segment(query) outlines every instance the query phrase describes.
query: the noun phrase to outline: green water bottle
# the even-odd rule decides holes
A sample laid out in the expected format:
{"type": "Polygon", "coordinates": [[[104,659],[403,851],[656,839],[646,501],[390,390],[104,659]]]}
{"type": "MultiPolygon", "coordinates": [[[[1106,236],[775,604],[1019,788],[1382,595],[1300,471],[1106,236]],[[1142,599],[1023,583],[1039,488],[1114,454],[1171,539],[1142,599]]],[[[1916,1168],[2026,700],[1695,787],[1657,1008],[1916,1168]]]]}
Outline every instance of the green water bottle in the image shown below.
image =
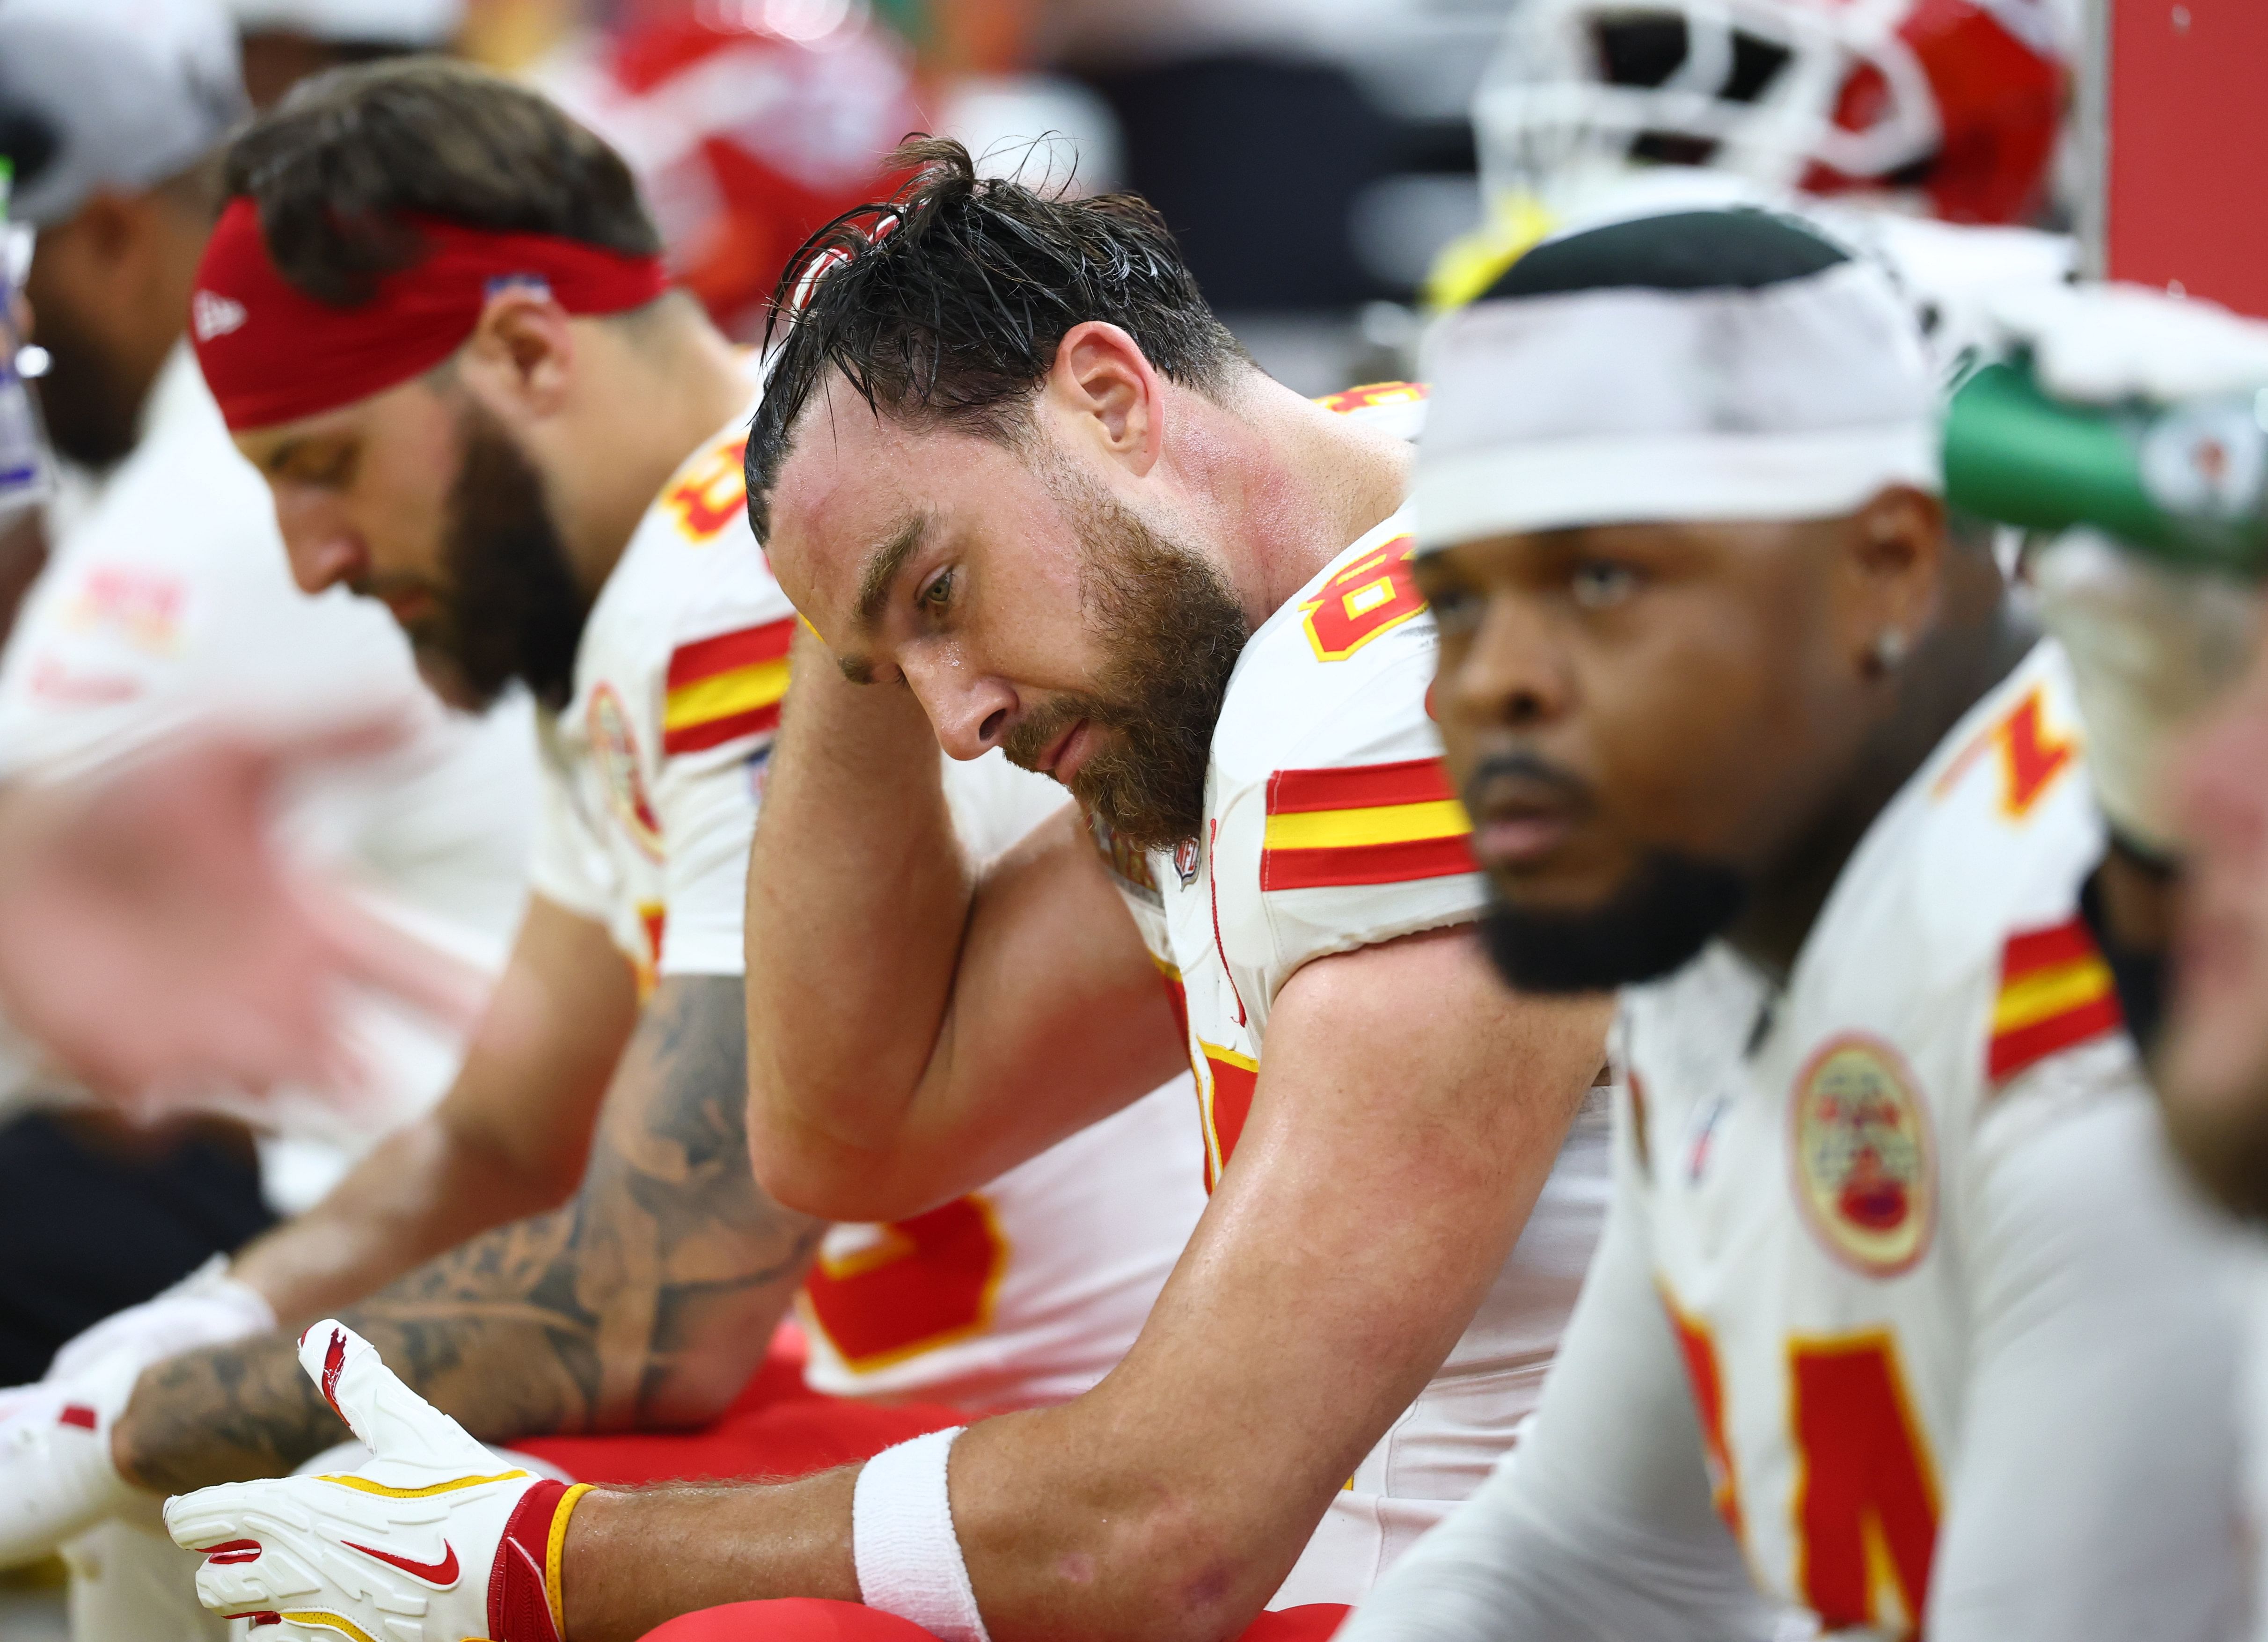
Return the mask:
{"type": "Polygon", "coordinates": [[[2169,404],[2077,405],[2053,399],[2040,389],[2025,359],[1978,368],[1958,386],[1950,402],[1944,434],[1944,470],[1948,503],[1976,517],[2047,534],[2084,526],[2183,565],[2251,578],[2268,575],[2268,382],[2254,392],[2215,394],[2169,404]]]}

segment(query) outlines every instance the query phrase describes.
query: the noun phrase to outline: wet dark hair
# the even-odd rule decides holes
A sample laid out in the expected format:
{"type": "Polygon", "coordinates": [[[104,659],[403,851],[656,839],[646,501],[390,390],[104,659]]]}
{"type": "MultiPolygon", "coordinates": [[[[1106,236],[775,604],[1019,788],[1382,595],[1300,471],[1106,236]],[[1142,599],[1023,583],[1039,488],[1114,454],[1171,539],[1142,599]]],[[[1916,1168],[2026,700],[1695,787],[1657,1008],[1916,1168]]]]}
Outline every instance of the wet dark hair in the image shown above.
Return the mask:
{"type": "Polygon", "coordinates": [[[1123,328],[1162,375],[1197,391],[1218,394],[1251,358],[1210,310],[1161,216],[1130,193],[1071,200],[978,173],[967,149],[950,139],[922,138],[902,146],[888,164],[916,173],[895,196],[848,211],[806,240],[782,275],[766,342],[777,348],[746,453],[750,517],[761,537],[769,528],[768,497],[788,453],[792,426],[830,370],[839,372],[877,414],[946,423],[1008,443],[1020,436],[1024,410],[1051,368],[1063,335],[1083,321],[1103,320],[1123,328]]]}
{"type": "Polygon", "coordinates": [[[306,80],[231,144],[225,159],[225,192],[254,199],[271,258],[286,281],[315,299],[346,307],[368,299],[379,276],[420,260],[423,246],[408,215],[424,214],[480,229],[549,234],[633,255],[655,255],[662,244],[626,164],[614,150],[541,94],[468,65],[437,57],[412,56],[333,70],[306,80]]]}

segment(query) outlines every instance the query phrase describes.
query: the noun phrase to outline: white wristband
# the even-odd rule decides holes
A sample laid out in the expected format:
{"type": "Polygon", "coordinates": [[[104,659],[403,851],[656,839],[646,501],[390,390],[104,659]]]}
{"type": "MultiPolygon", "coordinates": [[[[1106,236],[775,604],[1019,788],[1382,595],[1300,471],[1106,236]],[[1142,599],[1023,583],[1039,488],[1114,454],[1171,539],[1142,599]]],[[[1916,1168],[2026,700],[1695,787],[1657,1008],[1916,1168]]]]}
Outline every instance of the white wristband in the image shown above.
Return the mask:
{"type": "Polygon", "coordinates": [[[863,1603],[918,1624],[943,1642],[989,1642],[953,1524],[947,1484],[948,1450],[963,1428],[957,1427],[926,1434],[884,1451],[866,1462],[855,1484],[853,1507],[854,1563],[863,1603]]]}

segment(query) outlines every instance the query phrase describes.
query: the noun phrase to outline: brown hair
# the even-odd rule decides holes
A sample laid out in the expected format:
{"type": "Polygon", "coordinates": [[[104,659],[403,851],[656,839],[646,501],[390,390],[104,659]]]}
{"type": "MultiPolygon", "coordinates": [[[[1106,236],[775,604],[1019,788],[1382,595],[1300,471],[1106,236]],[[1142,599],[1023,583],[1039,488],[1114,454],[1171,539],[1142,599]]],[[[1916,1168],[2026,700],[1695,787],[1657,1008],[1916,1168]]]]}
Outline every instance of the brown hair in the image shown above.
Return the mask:
{"type": "Polygon", "coordinates": [[[1078,323],[1101,320],[1122,327],[1160,373],[1200,391],[1218,393],[1250,357],[1208,307],[1163,218],[1140,197],[1121,193],[1077,200],[1042,195],[1015,181],[979,177],[968,151],[956,141],[925,137],[901,147],[889,164],[917,173],[893,198],[856,208],[813,236],[791,261],[777,292],[771,335],[777,348],[746,452],[751,520],[765,534],[770,490],[785,460],[794,422],[830,370],[839,372],[877,413],[948,422],[992,438],[1014,439],[1023,425],[1021,413],[1051,368],[1062,337],[1078,323]]]}
{"type": "Polygon", "coordinates": [[[477,228],[549,234],[636,255],[657,254],[661,242],[626,164],[614,150],[539,93],[468,65],[437,57],[412,56],[335,70],[310,78],[235,140],[225,157],[225,192],[254,199],[271,258],[286,281],[314,298],[345,307],[366,299],[377,277],[417,261],[422,247],[409,216],[423,214],[477,228]]]}

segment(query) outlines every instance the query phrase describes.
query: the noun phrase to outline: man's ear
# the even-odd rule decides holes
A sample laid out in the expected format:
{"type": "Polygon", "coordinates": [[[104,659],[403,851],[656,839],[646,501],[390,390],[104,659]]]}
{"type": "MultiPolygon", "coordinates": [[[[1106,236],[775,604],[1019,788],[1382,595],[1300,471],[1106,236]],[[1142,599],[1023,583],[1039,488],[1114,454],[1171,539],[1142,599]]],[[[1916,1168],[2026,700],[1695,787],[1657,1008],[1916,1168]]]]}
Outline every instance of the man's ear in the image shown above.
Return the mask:
{"type": "Polygon", "coordinates": [[[539,420],[557,413],[566,403],[574,358],[574,337],[568,314],[546,291],[508,286],[491,296],[458,357],[458,372],[465,386],[490,411],[510,426],[539,420]]]}
{"type": "Polygon", "coordinates": [[[1863,671],[1878,674],[1893,670],[1924,638],[1940,614],[1949,544],[1944,507],[1940,498],[1908,486],[1895,485],[1880,491],[1852,518],[1846,543],[1860,616],[1857,636],[1863,671]]]}
{"type": "Polygon", "coordinates": [[[1090,440],[1094,448],[1138,477],[1148,474],[1162,450],[1164,430],[1162,380],[1133,338],[1120,327],[1102,321],[1085,321],[1072,328],[1061,341],[1042,394],[1049,408],[1070,423],[1073,438],[1090,440]]]}

